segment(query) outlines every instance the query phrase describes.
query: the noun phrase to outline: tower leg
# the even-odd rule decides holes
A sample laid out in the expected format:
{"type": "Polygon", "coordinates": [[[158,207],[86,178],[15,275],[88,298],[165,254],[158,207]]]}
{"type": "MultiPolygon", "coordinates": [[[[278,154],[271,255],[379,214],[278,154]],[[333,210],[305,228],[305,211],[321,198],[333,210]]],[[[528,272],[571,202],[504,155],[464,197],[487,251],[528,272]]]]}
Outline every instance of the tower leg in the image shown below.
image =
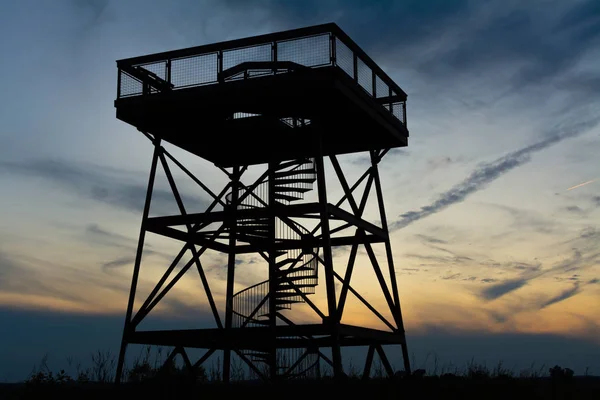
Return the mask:
{"type": "Polygon", "coordinates": [[[129,336],[132,332],[132,326],[131,322],[140,267],[144,244],[146,223],[149,213],[158,160],[161,149],[161,143],[160,138],[154,140],[154,150],[149,178],[140,231],[133,273],[132,281],[128,303],[122,339],[117,366],[115,381],[116,384],[120,384],[122,377],[126,350],[129,336]]]}
{"type": "MultiPolygon", "coordinates": [[[[233,298],[234,290],[235,268],[235,253],[237,221],[236,218],[236,212],[238,204],[239,192],[239,167],[234,167],[232,175],[232,193],[230,209],[230,214],[227,222],[230,226],[229,237],[229,245],[228,264],[227,275],[225,329],[226,331],[230,331],[232,327],[233,313],[233,298]]],[[[227,347],[224,351],[223,368],[223,380],[226,384],[230,381],[231,365],[231,349],[227,347]]]]}
{"type": "Polygon", "coordinates": [[[332,343],[332,357],[334,377],[341,378],[343,373],[339,340],[339,327],[340,319],[337,311],[336,300],[334,276],[329,220],[329,213],[327,209],[327,202],[326,185],[322,152],[322,144],[319,142],[319,152],[315,160],[316,164],[317,176],[318,195],[321,211],[321,226],[323,242],[323,249],[324,269],[326,284],[328,311],[328,323],[331,329],[332,343]]]}
{"type": "Polygon", "coordinates": [[[400,303],[399,294],[391,246],[383,196],[381,184],[378,169],[378,161],[374,152],[371,152],[371,159],[373,170],[373,175],[382,226],[385,232],[388,233],[385,245],[386,254],[389,270],[392,289],[392,294],[394,302],[394,318],[397,324],[398,332],[403,338],[402,344],[401,344],[405,373],[410,374],[411,372],[410,363],[407,346],[404,326],[400,303]]]}
{"type": "Polygon", "coordinates": [[[269,241],[272,244],[268,254],[269,260],[268,274],[269,284],[269,326],[272,346],[271,344],[267,361],[269,369],[269,378],[271,382],[277,380],[277,350],[274,344],[276,340],[276,331],[277,313],[276,304],[277,281],[276,276],[277,272],[276,267],[276,255],[275,250],[272,245],[276,242],[276,222],[274,206],[275,206],[275,174],[277,163],[270,162],[268,168],[269,168],[268,189],[269,221],[270,226],[269,229],[270,234],[269,241]]]}

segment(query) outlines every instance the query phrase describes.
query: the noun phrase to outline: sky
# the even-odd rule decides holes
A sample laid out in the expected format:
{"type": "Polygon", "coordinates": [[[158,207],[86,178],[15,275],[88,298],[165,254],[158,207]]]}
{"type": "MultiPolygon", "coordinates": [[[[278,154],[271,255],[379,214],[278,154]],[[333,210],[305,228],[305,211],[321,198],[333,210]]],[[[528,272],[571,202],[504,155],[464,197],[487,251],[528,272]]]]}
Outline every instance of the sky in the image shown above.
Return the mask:
{"type": "MultiPolygon", "coordinates": [[[[441,363],[458,365],[474,359],[491,365],[500,361],[513,368],[558,364],[600,375],[600,170],[597,158],[600,148],[600,73],[600,4],[593,0],[404,1],[179,1],[173,2],[96,0],[24,1],[0,3],[0,51],[4,56],[0,68],[4,88],[0,94],[0,269],[0,381],[22,380],[46,353],[53,366],[62,367],[69,356],[86,362],[91,352],[104,349],[116,352],[120,340],[152,151],[150,143],[135,128],[115,119],[117,59],[328,22],[335,22],[369,54],[407,94],[408,147],[390,152],[379,165],[409,349],[417,368],[437,357],[441,363]]],[[[197,275],[186,275],[178,292],[169,295],[148,326],[207,327],[212,321],[197,275]]],[[[139,290],[146,292],[180,247],[150,236],[139,290]]],[[[216,192],[226,177],[209,164],[168,146],[216,192]]],[[[204,262],[218,301],[223,300],[226,257],[211,253],[204,262]]],[[[152,215],[165,215],[177,211],[164,180],[156,187],[152,215]]],[[[238,260],[239,289],[257,281],[261,274],[250,257],[238,260]]],[[[355,303],[348,303],[347,322],[377,327],[377,321],[355,303]]],[[[366,294],[377,294],[365,257],[361,251],[357,271],[366,294]]],[[[355,178],[366,169],[364,154],[343,158],[344,171],[355,178]]],[[[187,199],[201,211],[209,199],[190,185],[187,199]]],[[[365,216],[377,219],[377,209],[370,203],[365,216]]],[[[347,250],[335,251],[336,261],[347,259],[347,250]]],[[[391,359],[400,365],[397,351],[391,359]]]]}

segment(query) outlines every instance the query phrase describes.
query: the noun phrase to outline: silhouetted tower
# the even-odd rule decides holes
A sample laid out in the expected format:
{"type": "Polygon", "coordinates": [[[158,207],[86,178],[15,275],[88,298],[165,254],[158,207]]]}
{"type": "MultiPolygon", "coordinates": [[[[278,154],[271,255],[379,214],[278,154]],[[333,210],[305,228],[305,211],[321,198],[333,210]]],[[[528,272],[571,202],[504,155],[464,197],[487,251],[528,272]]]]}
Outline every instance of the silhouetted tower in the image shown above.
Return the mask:
{"type": "Polygon", "coordinates": [[[172,356],[180,354],[189,368],[195,369],[216,351],[223,351],[223,379],[229,382],[232,356],[240,357],[254,373],[267,380],[318,376],[321,362],[328,363],[337,377],[343,374],[341,346],[368,346],[364,375],[368,377],[376,351],[388,374],[394,374],[382,345],[401,345],[405,371],[410,371],[400,304],[378,168],[383,156],[392,148],[407,146],[406,93],[334,23],[132,58],[118,61],[117,118],[134,126],[153,143],[154,151],[118,365],[117,382],[121,379],[127,344],[174,346],[172,356]],[[197,269],[215,321],[215,328],[203,329],[139,331],[138,325],[190,268],[197,269]],[[134,305],[146,232],[182,241],[182,249],[135,314],[134,305]],[[385,317],[350,284],[359,248],[364,248],[379,284],[378,289],[386,305],[385,317]],[[214,164],[216,173],[224,173],[228,183],[218,195],[162,146],[165,141],[214,164]],[[208,249],[228,254],[224,308],[219,309],[200,258],[208,249]],[[178,167],[213,199],[204,213],[188,213],[169,165],[178,167]],[[162,166],[179,209],[179,215],[149,217],[149,212],[157,166],[162,166]],[[236,257],[254,253],[263,257],[267,279],[244,289],[236,288],[236,257]],[[341,323],[347,296],[354,296],[386,325],[386,331],[341,323]],[[347,182],[337,155],[361,152],[366,155],[366,171],[354,185],[347,182]],[[315,324],[294,322],[292,308],[302,305],[318,316],[315,324]],[[368,222],[363,216],[369,197],[377,198],[379,224],[368,222]],[[334,270],[333,247],[350,246],[348,262],[334,270]],[[345,193],[336,204],[330,200],[326,186],[335,179],[345,193]],[[250,168],[264,167],[264,173],[250,183],[243,183],[244,173],[250,168]],[[324,306],[320,307],[310,297],[324,279],[324,306]],[[191,348],[207,349],[194,365],[185,350],[191,348]],[[383,243],[385,263],[380,263],[372,245],[383,243]],[[331,163],[333,173],[326,179],[325,163],[331,163]]]}

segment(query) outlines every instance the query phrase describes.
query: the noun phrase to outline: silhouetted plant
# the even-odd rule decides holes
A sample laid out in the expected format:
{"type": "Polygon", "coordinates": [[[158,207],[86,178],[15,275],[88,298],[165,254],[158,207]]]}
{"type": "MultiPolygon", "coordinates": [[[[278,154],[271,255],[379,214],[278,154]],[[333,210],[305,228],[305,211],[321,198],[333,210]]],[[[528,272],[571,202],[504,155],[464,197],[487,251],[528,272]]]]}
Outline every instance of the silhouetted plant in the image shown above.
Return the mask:
{"type": "Polygon", "coordinates": [[[569,368],[563,368],[557,365],[556,365],[548,370],[551,378],[554,380],[563,380],[570,379],[574,376],[574,371],[569,368]]]}
{"type": "Polygon", "coordinates": [[[472,358],[467,367],[467,377],[471,379],[486,379],[490,377],[490,373],[488,369],[485,365],[476,364],[472,358]]]}
{"type": "Polygon", "coordinates": [[[497,365],[493,371],[492,376],[496,378],[505,379],[513,378],[514,374],[512,371],[504,367],[502,361],[500,361],[497,365]]]}
{"type": "Polygon", "coordinates": [[[114,373],[116,366],[116,360],[110,351],[100,352],[102,351],[97,351],[91,355],[92,363],[92,380],[102,383],[107,382],[112,382],[114,379],[114,373]]]}
{"type": "Polygon", "coordinates": [[[426,370],[424,369],[416,369],[416,370],[412,372],[411,376],[414,378],[418,378],[416,379],[423,378],[426,374],[426,370]]]}

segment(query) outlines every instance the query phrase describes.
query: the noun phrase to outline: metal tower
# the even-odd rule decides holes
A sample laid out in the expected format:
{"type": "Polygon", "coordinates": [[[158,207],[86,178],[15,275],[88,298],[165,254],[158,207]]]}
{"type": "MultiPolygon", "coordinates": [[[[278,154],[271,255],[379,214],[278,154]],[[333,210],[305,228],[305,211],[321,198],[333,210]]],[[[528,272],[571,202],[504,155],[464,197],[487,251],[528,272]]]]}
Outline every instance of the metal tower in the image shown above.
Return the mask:
{"type": "Polygon", "coordinates": [[[321,363],[329,363],[336,377],[344,375],[341,346],[368,346],[364,376],[369,375],[375,351],[389,375],[394,374],[383,345],[401,345],[405,371],[410,372],[403,322],[378,168],[378,164],[391,148],[407,146],[406,93],[352,40],[335,24],[327,24],[116,61],[118,67],[117,118],[137,128],[152,142],[154,150],[118,364],[117,383],[121,379],[127,344],[170,345],[192,371],[217,351],[223,351],[223,380],[230,381],[231,357],[236,356],[264,380],[318,376],[321,363]],[[138,325],[191,267],[198,272],[215,321],[215,328],[139,331],[138,325]],[[137,312],[134,307],[146,233],[152,233],[181,241],[182,248],[137,312]],[[221,193],[214,192],[162,146],[165,141],[210,162],[228,178],[221,193]],[[225,302],[219,309],[201,259],[207,249],[227,254],[225,302]],[[203,213],[188,213],[170,166],[181,168],[213,201],[203,213]],[[161,164],[179,209],[179,215],[149,217],[155,175],[161,164]],[[264,258],[266,280],[240,290],[236,285],[236,256],[255,253],[264,258]],[[367,301],[350,283],[355,269],[371,268],[379,284],[377,290],[385,300],[387,318],[367,301]],[[386,331],[341,323],[348,296],[354,296],[386,325],[386,331]],[[361,152],[368,156],[368,168],[354,184],[347,181],[337,155],[361,152]],[[293,307],[308,306],[318,317],[316,324],[295,322],[293,307]],[[379,224],[369,222],[362,217],[369,197],[377,198],[379,224]],[[333,247],[349,246],[348,264],[334,267],[333,247]],[[327,187],[332,180],[338,181],[344,195],[336,202],[329,199],[327,187]],[[264,166],[264,173],[251,183],[242,181],[249,167],[264,166]],[[325,306],[320,307],[310,298],[320,283],[325,285],[325,306]],[[187,348],[207,349],[196,364],[189,360],[187,348]],[[365,249],[371,265],[354,266],[360,247],[365,249]],[[384,244],[384,258],[372,249],[375,243],[384,244]],[[326,177],[326,162],[335,172],[326,177]]]}

